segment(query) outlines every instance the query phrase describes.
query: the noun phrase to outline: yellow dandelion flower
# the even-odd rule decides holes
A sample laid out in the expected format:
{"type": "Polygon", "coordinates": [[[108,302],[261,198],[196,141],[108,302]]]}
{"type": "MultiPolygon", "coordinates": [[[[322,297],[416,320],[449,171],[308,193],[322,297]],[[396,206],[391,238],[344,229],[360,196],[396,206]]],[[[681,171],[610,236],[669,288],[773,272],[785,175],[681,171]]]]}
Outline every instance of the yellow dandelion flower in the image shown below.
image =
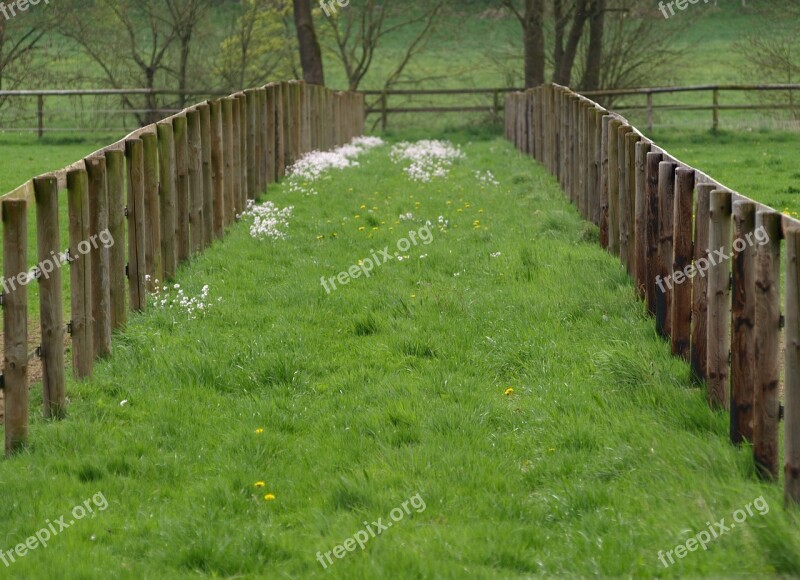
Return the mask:
{"type": "Polygon", "coordinates": [[[367,206],[363,204],[361,206],[360,204],[360,209],[366,209],[367,206]]]}
{"type": "Polygon", "coordinates": [[[362,226],[358,228],[358,231],[365,231],[366,228],[363,226],[362,226]]]}
{"type": "Polygon", "coordinates": [[[510,396],[514,393],[514,389],[511,387],[510,387],[506,389],[505,388],[504,395],[509,396],[510,396]]]}
{"type": "Polygon", "coordinates": [[[375,205],[372,209],[373,211],[377,211],[379,208],[376,206],[375,205]]]}
{"type": "Polygon", "coordinates": [[[478,213],[484,213],[484,210],[482,209],[477,210],[480,212],[478,213]]]}
{"type": "Polygon", "coordinates": [[[358,266],[362,266],[363,264],[363,260],[359,260],[358,262],[358,266]]]}
{"type": "Polygon", "coordinates": [[[324,239],[324,235],[319,235],[315,238],[318,240],[320,240],[324,239]]]}
{"type": "Polygon", "coordinates": [[[255,431],[256,434],[260,434],[259,435],[264,433],[264,429],[262,428],[257,428],[255,431]]]}
{"type": "Polygon", "coordinates": [[[462,208],[458,208],[457,211],[457,213],[459,213],[463,212],[463,209],[462,208]]]}
{"type": "Polygon", "coordinates": [[[358,214],[357,213],[354,217],[354,219],[360,219],[361,216],[358,214]]]}
{"type": "Polygon", "coordinates": [[[412,299],[416,298],[416,294],[412,294],[411,297],[412,299]]]}
{"type": "Polygon", "coordinates": [[[556,450],[555,448],[551,448],[550,447],[549,452],[555,452],[556,450]]]}
{"type": "Polygon", "coordinates": [[[469,203],[465,203],[465,208],[470,208],[471,206],[471,204],[469,203]]]}
{"type": "Polygon", "coordinates": [[[277,497],[273,494],[269,493],[264,496],[264,500],[269,501],[274,501],[276,498],[277,497]]]}
{"type": "Polygon", "coordinates": [[[378,227],[374,227],[373,226],[372,231],[378,231],[379,229],[378,227]]]}
{"type": "Polygon", "coordinates": [[[453,202],[449,200],[445,203],[448,205],[452,205],[453,202]]]}
{"type": "Polygon", "coordinates": [[[265,482],[263,481],[259,481],[254,484],[254,486],[257,488],[261,488],[265,487],[265,482]]]}

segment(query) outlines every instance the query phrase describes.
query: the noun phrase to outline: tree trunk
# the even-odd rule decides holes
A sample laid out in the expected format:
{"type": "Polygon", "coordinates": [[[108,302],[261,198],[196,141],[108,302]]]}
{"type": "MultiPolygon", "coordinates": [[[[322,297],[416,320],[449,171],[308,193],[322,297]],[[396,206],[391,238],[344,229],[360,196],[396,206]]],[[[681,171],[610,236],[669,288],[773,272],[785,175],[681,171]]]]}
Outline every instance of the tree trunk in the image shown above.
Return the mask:
{"type": "Polygon", "coordinates": [[[577,54],[577,50],[582,36],[585,23],[589,15],[587,8],[587,0],[577,0],[572,24],[567,42],[566,47],[561,46],[561,39],[557,39],[556,46],[554,50],[554,65],[553,82],[567,86],[570,84],[572,71],[577,54]]]}
{"type": "Polygon", "coordinates": [[[535,87],[544,83],[545,53],[543,24],[544,14],[544,0],[526,0],[524,30],[525,62],[525,83],[527,88],[535,87]]]}
{"type": "Polygon", "coordinates": [[[321,50],[314,26],[310,3],[310,0],[294,0],[294,13],[298,39],[301,61],[305,81],[311,84],[324,85],[324,71],[321,50]]]}
{"type": "Polygon", "coordinates": [[[595,0],[591,9],[590,16],[590,23],[589,40],[586,51],[585,68],[580,85],[581,90],[595,90],[600,88],[600,72],[603,60],[604,20],[605,20],[606,0],[595,0]]]}

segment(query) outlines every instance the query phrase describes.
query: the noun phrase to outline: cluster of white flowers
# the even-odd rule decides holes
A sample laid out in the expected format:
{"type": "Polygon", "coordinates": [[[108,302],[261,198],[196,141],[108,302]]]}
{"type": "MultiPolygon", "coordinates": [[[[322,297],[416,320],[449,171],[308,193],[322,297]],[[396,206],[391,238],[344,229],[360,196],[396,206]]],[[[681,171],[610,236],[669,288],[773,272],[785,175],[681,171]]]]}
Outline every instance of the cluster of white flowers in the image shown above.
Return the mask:
{"type": "MultiPolygon", "coordinates": [[[[436,224],[441,232],[447,231],[449,227],[449,220],[445,219],[444,216],[439,216],[436,224]]],[[[426,221],[426,226],[433,227],[434,225],[430,220],[426,221]]]]}
{"type": "Polygon", "coordinates": [[[413,213],[409,212],[408,213],[399,215],[399,220],[401,221],[412,221],[414,218],[413,213]]]}
{"type": "Polygon", "coordinates": [[[286,239],[287,235],[285,231],[289,225],[289,219],[291,218],[294,207],[292,206],[280,209],[271,201],[267,201],[257,206],[252,200],[248,200],[246,211],[241,215],[253,218],[253,223],[250,228],[250,235],[254,238],[259,240],[270,239],[286,239]]]}
{"type": "Polygon", "coordinates": [[[306,154],[289,168],[287,172],[290,192],[308,195],[317,195],[318,193],[314,185],[324,174],[335,169],[345,169],[359,166],[356,158],[368,151],[384,144],[382,139],[375,137],[356,137],[348,144],[337,148],[331,151],[313,151],[306,154]]]}
{"type": "MultiPolygon", "coordinates": [[[[187,296],[179,284],[174,284],[171,288],[165,285],[161,287],[158,279],[154,280],[155,290],[150,294],[153,298],[153,306],[157,308],[182,310],[186,313],[189,320],[193,320],[197,318],[198,313],[204,315],[214,305],[209,300],[209,286],[204,284],[200,296],[192,297],[187,296]]],[[[150,277],[146,275],[146,281],[150,282],[150,277]]],[[[223,298],[219,297],[216,302],[221,302],[223,298]]]]}
{"type": "Polygon", "coordinates": [[[493,175],[491,171],[487,170],[484,174],[480,171],[477,171],[475,175],[478,180],[483,183],[488,184],[495,186],[499,186],[500,184],[493,175]]]}
{"type": "Polygon", "coordinates": [[[446,178],[453,163],[466,157],[459,147],[447,141],[435,140],[423,140],[415,143],[403,142],[399,143],[392,148],[391,155],[391,160],[396,164],[408,161],[412,162],[405,168],[405,172],[412,180],[426,183],[431,181],[435,178],[446,178]]]}

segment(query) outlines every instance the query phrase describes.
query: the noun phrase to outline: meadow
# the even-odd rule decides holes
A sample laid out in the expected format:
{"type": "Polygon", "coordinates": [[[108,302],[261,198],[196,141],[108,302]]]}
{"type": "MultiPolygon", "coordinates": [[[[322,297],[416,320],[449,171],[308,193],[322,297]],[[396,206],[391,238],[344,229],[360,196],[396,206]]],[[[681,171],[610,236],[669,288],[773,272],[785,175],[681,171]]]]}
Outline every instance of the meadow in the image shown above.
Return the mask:
{"type": "Polygon", "coordinates": [[[725,417],[708,409],[702,392],[656,334],[619,263],[597,246],[597,230],[582,221],[544,170],[499,139],[452,135],[467,157],[454,165],[448,178],[425,183],[412,182],[383,146],[360,159],[361,167],[332,173],[317,185],[319,195],[306,195],[281,184],[267,194],[278,207],[294,207],[285,240],[253,240],[246,221],[233,227],[227,238],[180,270],[178,281],[186,296],[199,296],[208,285],[207,309],[193,320],[180,308],[154,308],[132,320],[91,380],[69,384],[70,416],[64,423],[33,422],[31,450],[0,464],[0,482],[9,501],[0,502],[0,549],[7,550],[100,492],[109,504],[55,536],[46,550],[33,550],[6,570],[14,575],[41,577],[65,569],[87,578],[112,569],[118,577],[182,577],[192,575],[256,577],[338,576],[353,577],[579,575],[638,575],[653,576],[800,573],[798,513],[783,511],[780,487],[758,482],[747,450],[728,445],[725,417]],[[657,556],[762,496],[770,510],[666,568],[657,556]],[[432,239],[364,277],[328,294],[320,283],[432,222],[432,239]],[[317,558],[381,517],[394,526],[324,569],[317,558]],[[388,514],[417,494],[426,506],[395,521],[388,514]]]}
{"type": "MultiPolygon", "coordinates": [[[[319,195],[307,195],[283,182],[261,197],[293,209],[285,239],[255,240],[246,217],[207,252],[181,267],[177,279],[115,338],[113,357],[98,363],[92,380],[68,382],[69,418],[54,424],[38,417],[42,394],[33,386],[31,448],[0,465],[0,553],[7,552],[64,515],[69,527],[9,565],[0,557],[0,576],[144,577],[429,577],[630,576],[661,577],[800,575],[800,513],[784,510],[781,486],[762,483],[755,474],[749,449],[729,445],[727,416],[708,409],[703,391],[657,335],[620,263],[597,246],[598,230],[580,219],[547,172],[499,137],[501,126],[484,115],[393,116],[383,146],[363,156],[359,167],[330,173],[315,185],[319,195]],[[451,140],[466,154],[443,179],[417,183],[389,158],[391,143],[437,137],[451,140]],[[427,226],[433,238],[330,293],[320,284],[427,226]],[[749,505],[767,505],[706,546],[678,557],[676,547],[749,505]],[[339,559],[336,548],[380,519],[393,525],[339,559]],[[78,521],[73,509],[99,493],[107,503],[78,521]],[[204,308],[169,307],[182,292],[204,308]],[[389,515],[412,498],[421,499],[398,520],[389,515]]],[[[760,128],[761,119],[725,112],[722,131],[710,132],[710,116],[659,115],[652,137],[674,154],[740,192],[783,210],[799,212],[798,134],[760,128]]],[[[414,74],[435,77],[439,87],[513,85],[517,63],[503,59],[519,43],[519,24],[487,14],[483,2],[466,2],[472,16],[446,26],[413,68],[414,74]]],[[[732,45],[748,27],[746,17],[728,3],[718,11],[696,6],[678,37],[680,59],[660,84],[742,81],[732,45]]],[[[0,133],[0,191],[8,191],[34,175],[62,167],[122,136],[104,133],[44,137],[0,133]]],[[[387,43],[365,88],[387,71],[405,40],[401,35],[387,43]]],[[[331,65],[330,84],[341,87],[339,72],[331,65]]]]}

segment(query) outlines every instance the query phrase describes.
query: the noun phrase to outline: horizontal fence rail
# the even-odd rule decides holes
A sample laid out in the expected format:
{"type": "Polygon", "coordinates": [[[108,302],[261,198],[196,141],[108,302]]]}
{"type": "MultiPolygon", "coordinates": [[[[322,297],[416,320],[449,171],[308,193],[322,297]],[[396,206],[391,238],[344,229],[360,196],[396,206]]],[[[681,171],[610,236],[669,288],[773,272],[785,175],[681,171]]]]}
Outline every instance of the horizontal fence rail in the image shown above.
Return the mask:
{"type": "Polygon", "coordinates": [[[112,354],[113,332],[126,324],[127,313],[144,311],[155,280],[173,280],[178,266],[211,245],[269,185],[283,179],[291,165],[307,152],[335,148],[364,133],[364,96],[359,94],[338,92],[299,81],[273,83],[197,104],[172,116],[132,132],[124,138],[63,169],[34,178],[0,199],[0,216],[3,226],[3,282],[20,281],[2,288],[4,355],[2,386],[5,409],[5,446],[6,456],[25,446],[28,440],[29,406],[29,363],[36,358],[42,359],[44,417],[63,418],[67,412],[65,347],[71,347],[73,377],[80,379],[91,376],[95,359],[112,354]],[[36,267],[34,277],[38,284],[41,344],[29,348],[28,287],[21,279],[29,273],[29,213],[35,213],[36,267]],[[61,255],[68,265],[68,284],[62,285],[61,267],[46,268],[61,255]],[[65,322],[62,307],[62,286],[69,292],[70,320],[65,322]],[[61,220],[66,222],[70,248],[64,255],[61,248],[61,220]],[[99,237],[104,243],[87,252],[88,242],[99,237]]]}
{"type": "Polygon", "coordinates": [[[545,85],[522,92],[506,95],[505,135],[519,150],[536,158],[557,178],[570,201],[575,204],[583,218],[599,226],[601,245],[618,258],[635,283],[636,292],[654,317],[657,330],[669,342],[673,354],[688,361],[696,378],[705,383],[709,405],[729,412],[732,443],[751,442],[756,466],[764,479],[779,479],[779,421],[784,418],[784,485],[786,501],[800,503],[800,225],[798,221],[733,190],[684,163],[647,138],[622,116],[607,110],[586,97],[559,85],[545,85]],[[780,404],[781,365],[784,377],[784,406],[780,404]],[[784,303],[781,299],[782,272],[785,276],[784,303]],[[781,258],[781,240],[785,240],[785,258],[781,258]]]}
{"type": "MultiPolygon", "coordinates": [[[[139,118],[153,118],[181,112],[177,109],[152,104],[149,108],[144,105],[115,108],[115,102],[125,97],[207,97],[226,96],[227,92],[210,89],[206,90],[132,89],[0,90],[0,131],[35,132],[41,137],[46,133],[113,131],[125,131],[125,127],[109,126],[108,122],[137,122],[139,118]],[[75,127],[75,118],[90,116],[89,127],[75,127]],[[29,123],[29,125],[7,126],[6,116],[18,123],[29,123]],[[57,99],[67,104],[52,109],[50,103],[57,99]],[[90,107],[82,99],[95,98],[90,107]]],[[[800,118],[800,103],[794,97],[794,91],[800,91],[800,84],[709,84],[679,87],[653,87],[587,91],[583,95],[614,104],[614,110],[644,113],[647,132],[652,132],[656,112],[676,113],[698,111],[711,113],[712,128],[719,129],[722,111],[789,111],[795,119],[800,118]],[[778,102],[755,104],[722,102],[722,95],[731,94],[787,93],[785,97],[776,98],[778,102]],[[670,103],[656,102],[654,96],[680,94],[709,93],[705,103],[670,103]],[[644,98],[642,103],[629,101],[644,98]]],[[[384,130],[388,127],[390,115],[402,114],[483,113],[498,118],[503,110],[505,94],[523,89],[506,87],[492,88],[371,90],[360,92],[370,101],[365,114],[379,116],[378,122],[384,130]],[[425,99],[424,104],[417,105],[414,99],[425,99]],[[401,103],[390,102],[399,99],[401,103]]]]}

